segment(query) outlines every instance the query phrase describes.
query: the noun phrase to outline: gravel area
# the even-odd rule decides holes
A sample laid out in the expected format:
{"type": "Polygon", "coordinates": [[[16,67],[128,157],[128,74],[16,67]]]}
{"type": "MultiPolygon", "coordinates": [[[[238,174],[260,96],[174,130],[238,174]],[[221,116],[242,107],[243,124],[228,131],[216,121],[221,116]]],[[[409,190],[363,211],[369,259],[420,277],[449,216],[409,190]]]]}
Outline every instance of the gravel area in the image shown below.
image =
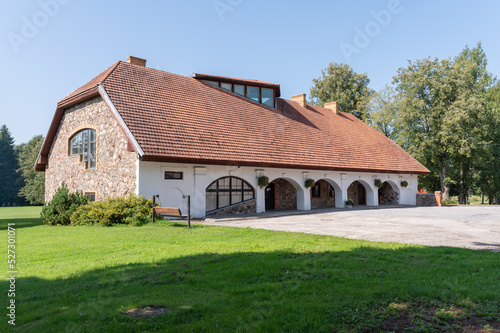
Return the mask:
{"type": "Polygon", "coordinates": [[[238,227],[246,227],[271,230],[328,235],[357,239],[385,242],[391,242],[432,246],[447,246],[474,249],[484,249],[500,252],[500,206],[459,206],[425,207],[387,206],[385,207],[360,207],[352,209],[341,209],[315,210],[307,212],[292,211],[286,212],[272,212],[260,214],[232,216],[224,216],[206,219],[202,224],[238,227]]]}

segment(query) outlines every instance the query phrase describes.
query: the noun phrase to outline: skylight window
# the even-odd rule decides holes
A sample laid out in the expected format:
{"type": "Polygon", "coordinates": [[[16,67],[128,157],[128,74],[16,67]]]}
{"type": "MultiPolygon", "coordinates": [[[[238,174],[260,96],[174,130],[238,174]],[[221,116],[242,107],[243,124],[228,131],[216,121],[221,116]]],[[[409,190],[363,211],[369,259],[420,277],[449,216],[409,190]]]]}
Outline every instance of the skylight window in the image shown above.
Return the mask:
{"type": "Polygon", "coordinates": [[[239,85],[235,84],[234,87],[234,91],[235,93],[244,97],[245,95],[245,86],[243,85],[239,85]]]}
{"type": "Polygon", "coordinates": [[[257,87],[248,86],[247,89],[247,98],[248,98],[256,102],[259,102],[259,88],[257,87]]]}
{"type": "MultiPolygon", "coordinates": [[[[271,108],[275,108],[275,98],[279,96],[279,85],[277,90],[270,88],[266,88],[259,86],[257,82],[253,81],[250,85],[243,84],[245,80],[227,78],[223,80],[221,77],[211,77],[200,74],[203,78],[197,79],[202,82],[225,90],[271,108]],[[208,80],[204,79],[206,78],[211,78],[208,80]],[[220,82],[215,80],[220,79],[220,82]]],[[[194,78],[198,78],[199,74],[194,74],[194,78]]]]}
{"type": "Polygon", "coordinates": [[[262,99],[261,103],[269,107],[273,108],[274,106],[273,90],[271,89],[263,88],[261,89],[262,93],[262,99]]]}

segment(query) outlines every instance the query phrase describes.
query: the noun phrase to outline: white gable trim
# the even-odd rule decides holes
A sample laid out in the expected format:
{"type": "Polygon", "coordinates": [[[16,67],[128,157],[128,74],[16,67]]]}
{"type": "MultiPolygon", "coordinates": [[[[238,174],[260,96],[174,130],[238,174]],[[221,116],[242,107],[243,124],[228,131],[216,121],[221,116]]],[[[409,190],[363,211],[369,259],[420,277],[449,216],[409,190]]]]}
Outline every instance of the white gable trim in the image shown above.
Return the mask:
{"type": "Polygon", "coordinates": [[[126,133],[128,138],[130,139],[136,150],[141,157],[145,155],[144,151],[142,149],[137,141],[126,124],[116,108],[110,98],[105,89],[101,83],[100,82],[98,86],[99,88],[99,92],[101,96],[108,106],[119,123],[120,127],[125,130],[126,133]]]}

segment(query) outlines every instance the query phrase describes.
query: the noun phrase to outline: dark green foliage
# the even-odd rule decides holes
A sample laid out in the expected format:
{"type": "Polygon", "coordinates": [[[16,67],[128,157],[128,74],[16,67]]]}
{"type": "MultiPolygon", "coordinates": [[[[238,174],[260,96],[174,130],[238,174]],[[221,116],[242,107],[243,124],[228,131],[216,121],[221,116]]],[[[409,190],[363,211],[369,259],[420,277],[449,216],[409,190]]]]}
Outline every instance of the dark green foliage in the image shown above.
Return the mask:
{"type": "Polygon", "coordinates": [[[260,176],[258,179],[258,186],[261,188],[266,187],[269,183],[269,178],[266,176],[260,176]]]}
{"type": "Polygon", "coordinates": [[[44,140],[42,135],[33,137],[27,144],[19,145],[19,169],[24,181],[24,186],[19,190],[19,195],[23,197],[32,205],[41,205],[44,203],[45,187],[45,172],[37,172],[34,170],[34,166],[44,140]]]}
{"type": "Polygon", "coordinates": [[[367,117],[367,105],[373,93],[372,89],[368,88],[369,80],[367,75],[354,72],[352,68],[346,64],[330,63],[328,67],[322,71],[322,77],[313,80],[314,84],[310,91],[311,97],[311,103],[314,105],[323,106],[325,103],[338,101],[340,110],[344,112],[348,112],[363,120],[367,117]]]}
{"type": "Polygon", "coordinates": [[[479,42],[475,48],[466,47],[456,58],[442,60],[429,58],[410,62],[406,68],[400,68],[394,80],[396,94],[384,94],[384,99],[373,107],[372,121],[378,129],[388,133],[401,146],[431,171],[429,175],[419,176],[419,185],[429,191],[442,190],[444,200],[457,194],[460,203],[468,204],[472,194],[482,192],[494,197],[498,190],[492,189],[500,183],[494,175],[498,169],[498,158],[495,158],[495,148],[498,142],[498,112],[494,111],[500,103],[490,96],[491,85],[494,80],[486,68],[487,58],[479,42]],[[398,134],[393,136],[394,128],[400,129],[398,134]]]}
{"type": "Polygon", "coordinates": [[[305,186],[306,188],[310,188],[314,186],[315,185],[315,181],[313,179],[309,178],[305,180],[305,186]]]}
{"type": "Polygon", "coordinates": [[[92,203],[80,207],[75,211],[71,217],[71,224],[75,225],[96,224],[103,226],[108,226],[116,224],[127,224],[135,226],[139,226],[149,222],[151,217],[152,209],[152,200],[148,200],[143,196],[138,197],[132,194],[126,197],[119,197],[109,198],[105,201],[92,203]]]}
{"type": "Polygon", "coordinates": [[[18,205],[23,204],[22,198],[19,198],[18,193],[22,185],[22,179],[17,172],[19,167],[18,165],[17,156],[14,144],[14,140],[6,125],[3,125],[0,129],[0,173],[1,177],[0,186],[0,206],[18,205]]]}
{"type": "Polygon", "coordinates": [[[46,204],[42,209],[41,213],[41,217],[44,223],[48,225],[69,225],[72,214],[80,207],[88,203],[88,198],[81,192],[70,193],[70,192],[65,183],[64,182],[56,192],[51,201],[46,204]]]}

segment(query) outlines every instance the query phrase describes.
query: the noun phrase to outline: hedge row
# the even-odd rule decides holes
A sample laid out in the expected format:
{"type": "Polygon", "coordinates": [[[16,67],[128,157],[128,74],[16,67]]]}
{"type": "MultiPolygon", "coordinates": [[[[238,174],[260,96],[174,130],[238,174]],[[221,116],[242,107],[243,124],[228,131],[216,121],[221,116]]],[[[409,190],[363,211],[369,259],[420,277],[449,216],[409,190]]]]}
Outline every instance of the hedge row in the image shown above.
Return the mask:
{"type": "Polygon", "coordinates": [[[76,225],[97,224],[103,226],[108,226],[116,224],[127,224],[135,226],[139,226],[151,221],[152,201],[147,199],[143,196],[138,197],[132,194],[126,197],[119,197],[109,198],[104,201],[89,203],[87,197],[81,192],[70,193],[64,182],[61,187],[57,190],[52,200],[45,205],[42,210],[41,215],[43,222],[49,225],[76,225]]]}

